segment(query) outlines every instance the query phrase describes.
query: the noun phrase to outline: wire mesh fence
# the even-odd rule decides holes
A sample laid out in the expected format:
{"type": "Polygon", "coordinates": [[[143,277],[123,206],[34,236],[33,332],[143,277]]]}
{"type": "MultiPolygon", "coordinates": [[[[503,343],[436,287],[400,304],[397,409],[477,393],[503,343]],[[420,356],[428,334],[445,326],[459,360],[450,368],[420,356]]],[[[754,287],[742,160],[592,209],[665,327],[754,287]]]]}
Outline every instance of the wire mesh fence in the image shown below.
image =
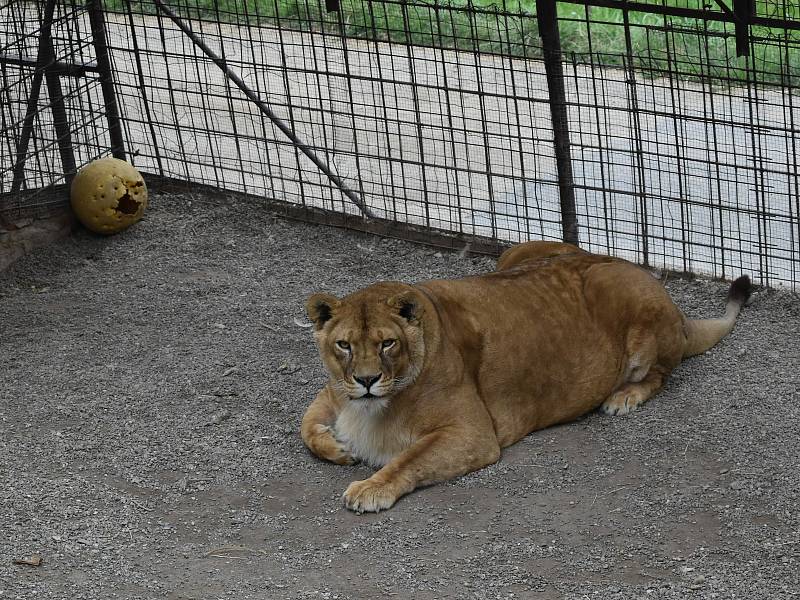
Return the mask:
{"type": "MultiPolygon", "coordinates": [[[[748,271],[762,284],[798,286],[800,266],[800,178],[797,160],[800,72],[800,7],[795,0],[700,2],[696,0],[553,2],[549,0],[257,0],[214,2],[203,0],[106,1],[105,30],[128,158],[142,171],[273,200],[339,224],[366,227],[370,221],[416,226],[434,238],[434,230],[455,233],[461,242],[560,239],[566,231],[565,207],[574,202],[576,233],[585,249],[613,254],[653,266],[725,277],[748,271]],[[546,25],[545,9],[557,16],[557,48],[546,25]]],[[[98,141],[93,153],[107,152],[111,142],[95,82],[81,80],[88,89],[75,113],[84,136],[98,141]]],[[[4,126],[4,144],[12,150],[19,130],[4,126]]],[[[73,50],[86,44],[86,37],[74,41],[73,50]]]]}
{"type": "MultiPolygon", "coordinates": [[[[579,7],[568,19],[588,41],[586,51],[569,53],[566,70],[571,99],[570,114],[576,189],[585,243],[656,265],[729,277],[741,271],[758,273],[764,283],[797,283],[800,254],[798,220],[797,107],[800,70],[800,36],[797,21],[781,21],[782,28],[751,26],[745,40],[746,56],[737,56],[737,23],[711,19],[729,16],[722,11],[703,19],[651,14],[638,22],[625,13],[614,23],[609,14],[594,22],[591,8],[579,7]],[[621,46],[609,55],[606,44],[590,44],[602,35],[609,36],[616,27],[621,46]]],[[[753,15],[798,19],[800,4],[767,2],[755,4],[753,15]]]]}

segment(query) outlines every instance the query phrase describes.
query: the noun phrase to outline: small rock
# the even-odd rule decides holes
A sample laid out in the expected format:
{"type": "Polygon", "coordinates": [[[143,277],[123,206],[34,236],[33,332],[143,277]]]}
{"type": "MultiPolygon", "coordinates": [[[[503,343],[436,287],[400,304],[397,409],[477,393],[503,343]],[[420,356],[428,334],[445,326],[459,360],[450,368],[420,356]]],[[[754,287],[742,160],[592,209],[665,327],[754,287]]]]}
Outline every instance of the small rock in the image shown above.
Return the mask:
{"type": "Polygon", "coordinates": [[[212,415],[210,419],[204,424],[205,426],[216,425],[230,418],[231,414],[227,409],[222,409],[212,415]]]}
{"type": "Polygon", "coordinates": [[[699,575],[693,579],[693,584],[698,585],[702,584],[705,582],[705,578],[703,575],[699,575]]]}
{"type": "Polygon", "coordinates": [[[444,255],[440,252],[436,252],[434,255],[435,258],[442,258],[443,256],[444,255]]]}
{"type": "Polygon", "coordinates": [[[12,563],[16,565],[23,565],[37,567],[41,565],[42,561],[42,556],[34,554],[23,558],[17,559],[13,559],[12,563]]]}
{"type": "Polygon", "coordinates": [[[730,488],[734,490],[741,490],[745,488],[746,486],[746,482],[742,480],[736,480],[730,484],[730,488]]]}

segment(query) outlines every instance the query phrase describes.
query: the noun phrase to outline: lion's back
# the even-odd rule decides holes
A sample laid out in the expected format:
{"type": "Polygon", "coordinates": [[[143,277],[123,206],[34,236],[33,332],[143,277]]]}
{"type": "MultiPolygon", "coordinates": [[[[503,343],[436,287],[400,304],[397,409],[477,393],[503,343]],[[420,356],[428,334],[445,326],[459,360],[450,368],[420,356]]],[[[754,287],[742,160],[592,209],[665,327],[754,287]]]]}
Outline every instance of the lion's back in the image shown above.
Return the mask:
{"type": "Polygon", "coordinates": [[[503,271],[457,280],[429,282],[421,286],[435,298],[444,316],[442,324],[470,366],[481,396],[494,421],[501,446],[511,444],[533,430],[573,419],[601,404],[619,384],[623,369],[626,328],[638,304],[639,288],[646,288],[653,304],[671,303],[663,288],[660,296],[657,290],[660,283],[631,263],[609,257],[580,252],[557,255],[548,260],[533,260],[503,271]],[[651,278],[654,288],[649,287],[641,274],[651,278]],[[614,293],[608,294],[608,286],[614,287],[614,293]],[[598,280],[602,289],[595,294],[598,280]]]}

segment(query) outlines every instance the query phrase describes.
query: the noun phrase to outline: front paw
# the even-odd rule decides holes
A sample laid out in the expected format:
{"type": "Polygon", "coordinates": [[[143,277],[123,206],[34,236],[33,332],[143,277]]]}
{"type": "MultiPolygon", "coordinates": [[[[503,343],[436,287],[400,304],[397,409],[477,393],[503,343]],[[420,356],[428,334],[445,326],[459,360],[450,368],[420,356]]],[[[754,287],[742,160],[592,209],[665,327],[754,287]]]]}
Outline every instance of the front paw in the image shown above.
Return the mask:
{"type": "Polygon", "coordinates": [[[309,448],[319,457],[337,464],[344,465],[354,465],[356,461],[350,453],[346,446],[335,438],[330,427],[320,424],[314,426],[312,438],[308,441],[309,448]]]}
{"type": "Polygon", "coordinates": [[[396,486],[390,483],[384,483],[371,478],[366,480],[352,482],[342,496],[345,507],[358,513],[369,512],[378,512],[391,508],[401,494],[397,491],[396,486]]]}

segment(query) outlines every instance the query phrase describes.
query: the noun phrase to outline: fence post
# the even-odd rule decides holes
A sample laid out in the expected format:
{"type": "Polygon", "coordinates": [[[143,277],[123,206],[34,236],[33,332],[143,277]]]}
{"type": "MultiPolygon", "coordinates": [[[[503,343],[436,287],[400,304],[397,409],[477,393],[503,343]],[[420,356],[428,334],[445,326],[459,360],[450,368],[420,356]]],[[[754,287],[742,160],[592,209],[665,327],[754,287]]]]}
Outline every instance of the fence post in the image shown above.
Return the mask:
{"type": "Polygon", "coordinates": [[[124,140],[114,86],[114,79],[108,52],[106,34],[105,19],[103,11],[102,0],[88,0],[87,5],[99,76],[109,130],[112,155],[116,158],[126,160],[124,140]]]}
{"type": "Polygon", "coordinates": [[[542,42],[553,130],[560,200],[563,237],[564,241],[575,244],[579,243],[570,143],[570,135],[565,93],[564,76],[557,18],[556,0],[536,0],[538,27],[542,42]]]}

